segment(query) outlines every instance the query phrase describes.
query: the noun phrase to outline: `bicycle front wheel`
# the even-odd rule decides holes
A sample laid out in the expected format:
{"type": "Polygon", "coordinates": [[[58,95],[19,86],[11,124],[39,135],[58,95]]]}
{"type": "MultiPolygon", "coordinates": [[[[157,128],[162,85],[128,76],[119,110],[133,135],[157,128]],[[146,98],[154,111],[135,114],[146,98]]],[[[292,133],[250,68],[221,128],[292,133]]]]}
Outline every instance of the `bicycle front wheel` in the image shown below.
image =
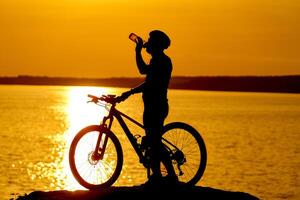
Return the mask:
{"type": "Polygon", "coordinates": [[[84,187],[88,189],[97,189],[110,186],[116,181],[120,174],[122,168],[123,160],[123,155],[121,146],[119,141],[115,135],[109,130],[100,126],[96,125],[92,125],[85,128],[80,131],[79,132],[72,141],[69,153],[69,162],[71,170],[76,180],[84,187]],[[107,144],[102,158],[97,158],[94,156],[97,142],[99,135],[101,135],[100,147],[104,141],[103,137],[107,139],[107,144]]]}
{"type": "MultiPolygon", "coordinates": [[[[163,143],[170,153],[171,158],[174,169],[178,177],[180,182],[187,184],[194,185],[200,180],[205,170],[206,166],[207,157],[207,153],[204,141],[198,131],[191,126],[187,124],[180,122],[174,122],[164,126],[162,138],[163,143]]],[[[161,171],[163,175],[167,174],[165,167],[161,164],[161,171]]]]}

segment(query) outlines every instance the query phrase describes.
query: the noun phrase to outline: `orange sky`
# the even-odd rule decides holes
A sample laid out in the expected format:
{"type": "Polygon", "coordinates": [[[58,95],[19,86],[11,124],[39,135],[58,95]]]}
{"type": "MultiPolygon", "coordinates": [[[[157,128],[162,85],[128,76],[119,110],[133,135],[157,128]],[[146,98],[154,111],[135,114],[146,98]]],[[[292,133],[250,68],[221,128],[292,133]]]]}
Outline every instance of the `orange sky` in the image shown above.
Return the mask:
{"type": "Polygon", "coordinates": [[[147,40],[149,31],[156,29],[162,30],[169,34],[172,44],[166,53],[171,57],[174,66],[173,75],[265,75],[300,74],[300,0],[167,0],[0,0],[0,76],[31,75],[95,77],[138,76],[134,56],[134,45],[128,38],[129,32],[135,32],[147,40]]]}

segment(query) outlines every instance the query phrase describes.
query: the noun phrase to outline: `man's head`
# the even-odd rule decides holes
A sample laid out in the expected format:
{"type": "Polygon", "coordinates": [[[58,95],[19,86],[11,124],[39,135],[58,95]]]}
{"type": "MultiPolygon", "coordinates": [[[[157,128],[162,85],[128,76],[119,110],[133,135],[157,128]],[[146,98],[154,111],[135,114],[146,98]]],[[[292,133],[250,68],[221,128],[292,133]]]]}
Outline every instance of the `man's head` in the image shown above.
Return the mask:
{"type": "Polygon", "coordinates": [[[163,50],[168,48],[169,47],[171,42],[168,36],[163,32],[158,30],[154,30],[149,33],[149,37],[150,36],[147,43],[145,43],[145,46],[148,53],[162,52],[163,50]]]}

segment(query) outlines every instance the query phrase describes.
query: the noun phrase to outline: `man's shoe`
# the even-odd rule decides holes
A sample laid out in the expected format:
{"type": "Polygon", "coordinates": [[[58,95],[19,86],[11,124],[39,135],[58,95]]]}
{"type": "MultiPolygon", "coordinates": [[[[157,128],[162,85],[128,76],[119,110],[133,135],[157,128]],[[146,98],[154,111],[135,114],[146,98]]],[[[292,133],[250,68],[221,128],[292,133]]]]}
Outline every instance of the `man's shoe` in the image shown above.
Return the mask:
{"type": "Polygon", "coordinates": [[[161,186],[163,181],[163,177],[159,176],[153,176],[153,175],[149,177],[147,181],[143,184],[141,185],[144,186],[155,187],[159,187],[161,186]]]}
{"type": "Polygon", "coordinates": [[[179,185],[180,184],[179,180],[177,176],[168,176],[168,175],[163,178],[165,180],[163,181],[165,185],[174,186],[175,185],[179,185]]]}

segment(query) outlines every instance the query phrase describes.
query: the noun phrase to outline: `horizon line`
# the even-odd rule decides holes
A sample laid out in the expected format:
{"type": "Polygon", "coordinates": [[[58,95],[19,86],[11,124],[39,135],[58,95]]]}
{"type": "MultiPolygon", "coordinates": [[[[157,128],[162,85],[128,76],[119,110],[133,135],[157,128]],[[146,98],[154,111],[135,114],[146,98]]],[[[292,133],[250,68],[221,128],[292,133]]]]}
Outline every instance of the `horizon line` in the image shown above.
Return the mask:
{"type": "MultiPolygon", "coordinates": [[[[27,75],[19,74],[21,75],[5,76],[7,75],[1,76],[0,77],[1,78],[23,78],[27,77],[36,78],[64,78],[83,79],[129,79],[144,78],[144,76],[121,76],[101,77],[88,77],[68,76],[58,76],[38,75],[27,75]]],[[[172,78],[193,78],[204,77],[208,78],[225,77],[295,77],[300,76],[300,74],[285,74],[281,75],[173,75],[172,78]]]]}

